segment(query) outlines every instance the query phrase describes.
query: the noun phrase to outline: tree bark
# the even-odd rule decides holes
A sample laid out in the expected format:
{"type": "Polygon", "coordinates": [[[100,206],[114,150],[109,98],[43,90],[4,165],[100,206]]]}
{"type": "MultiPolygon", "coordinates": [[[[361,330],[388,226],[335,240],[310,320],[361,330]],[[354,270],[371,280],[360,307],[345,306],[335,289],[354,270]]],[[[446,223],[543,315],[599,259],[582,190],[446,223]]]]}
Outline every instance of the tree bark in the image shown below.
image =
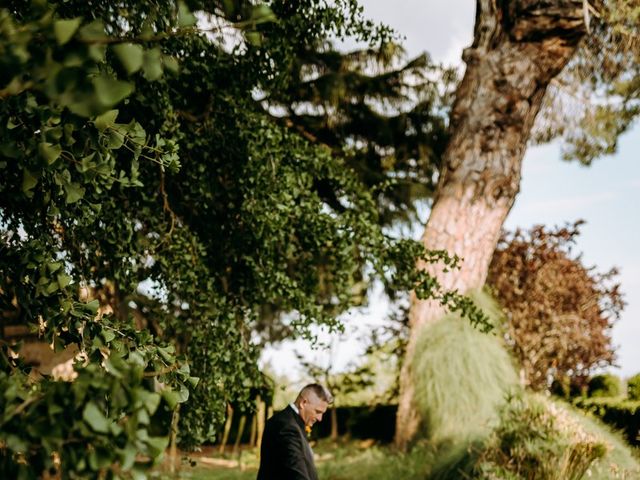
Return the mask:
{"type": "Polygon", "coordinates": [[[242,437],[243,436],[246,423],[246,416],[242,415],[240,419],[240,421],[232,452],[232,456],[236,457],[236,454],[238,454],[242,437]]]}
{"type": "Polygon", "coordinates": [[[231,404],[227,404],[227,414],[223,434],[219,448],[219,454],[224,454],[226,445],[228,441],[232,423],[233,417],[233,412],[234,414],[233,408],[231,404]]]}
{"type": "Polygon", "coordinates": [[[337,442],[338,438],[338,424],[337,413],[337,409],[334,405],[334,407],[332,407],[330,411],[331,425],[331,430],[330,437],[331,441],[336,442],[337,442]]]}
{"type": "Polygon", "coordinates": [[[257,398],[257,409],[256,413],[257,421],[257,439],[256,446],[259,452],[261,447],[262,438],[264,431],[266,419],[265,417],[266,409],[266,403],[262,401],[261,397],[259,395],[257,398]]]}
{"type": "MultiPolygon", "coordinates": [[[[451,138],[445,152],[437,192],[422,240],[427,249],[443,249],[462,258],[461,269],[444,273],[441,265],[418,265],[438,278],[445,289],[456,289],[462,293],[484,286],[490,260],[497,243],[502,225],[513,204],[519,188],[522,160],[533,124],[549,83],[570,60],[585,32],[582,0],[477,0],[474,43],[462,53],[467,66],[463,80],[458,87],[450,121],[451,138]]],[[[420,428],[420,417],[413,403],[414,394],[411,367],[411,363],[420,329],[444,315],[443,307],[433,301],[421,301],[413,295],[409,317],[410,335],[400,379],[401,390],[396,427],[396,446],[405,450],[420,428]]]]}

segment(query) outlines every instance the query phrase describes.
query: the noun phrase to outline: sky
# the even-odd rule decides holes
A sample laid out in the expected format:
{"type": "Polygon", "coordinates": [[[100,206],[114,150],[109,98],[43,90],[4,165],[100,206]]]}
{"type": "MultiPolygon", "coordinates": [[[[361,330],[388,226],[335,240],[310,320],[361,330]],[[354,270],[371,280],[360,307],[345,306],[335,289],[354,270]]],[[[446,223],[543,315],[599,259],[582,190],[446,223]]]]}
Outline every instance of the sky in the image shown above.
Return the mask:
{"type": "MultiPolygon", "coordinates": [[[[620,281],[627,305],[613,331],[613,341],[617,348],[617,367],[612,372],[625,377],[640,373],[640,250],[636,247],[640,234],[640,215],[635,211],[640,202],[640,162],[635,160],[640,149],[640,126],[636,125],[620,139],[618,151],[615,155],[599,159],[589,167],[562,160],[559,143],[529,147],[524,159],[520,192],[505,224],[506,229],[527,228],[540,223],[549,226],[561,225],[581,219],[586,220],[573,251],[583,253],[584,264],[603,272],[615,267],[620,269],[620,281]]],[[[361,0],[366,17],[390,26],[403,37],[403,44],[410,58],[427,50],[434,61],[461,67],[461,50],[472,43],[475,14],[475,0],[396,0],[392,2],[378,0],[361,0]]],[[[373,326],[384,323],[389,306],[377,291],[367,308],[350,313],[346,319],[347,331],[340,339],[320,334],[324,342],[334,345],[332,349],[312,349],[303,341],[292,342],[265,352],[262,361],[276,371],[293,378],[300,373],[296,368],[295,350],[321,364],[331,364],[337,371],[358,360],[363,346],[356,340],[373,326]]]]}

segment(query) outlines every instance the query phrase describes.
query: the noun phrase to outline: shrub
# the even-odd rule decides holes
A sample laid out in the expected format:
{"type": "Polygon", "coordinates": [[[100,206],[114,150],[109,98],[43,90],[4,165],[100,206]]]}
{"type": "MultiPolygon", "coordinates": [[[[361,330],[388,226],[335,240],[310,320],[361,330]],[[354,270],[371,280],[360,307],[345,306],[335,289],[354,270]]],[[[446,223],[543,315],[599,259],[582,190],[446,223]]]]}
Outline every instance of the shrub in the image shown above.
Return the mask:
{"type": "MultiPolygon", "coordinates": [[[[472,327],[468,321],[450,313],[442,319],[424,328],[417,343],[412,365],[418,407],[421,411],[427,438],[433,442],[469,439],[487,436],[497,421],[497,411],[504,402],[507,392],[517,387],[518,381],[513,363],[499,335],[485,334],[472,327]]],[[[474,301],[481,306],[495,324],[499,323],[500,313],[491,298],[486,293],[474,294],[474,301]]]]}
{"type": "Polygon", "coordinates": [[[584,263],[583,257],[573,251],[582,220],[571,225],[555,228],[536,226],[528,231],[505,232],[498,244],[489,268],[487,282],[509,319],[507,341],[522,369],[528,385],[537,390],[548,389],[550,379],[570,378],[579,388],[595,369],[612,365],[614,358],[614,348],[611,337],[611,330],[624,305],[616,268],[602,273],[584,263]]]}
{"type": "Polygon", "coordinates": [[[627,393],[629,400],[633,400],[640,401],[640,373],[632,377],[627,380],[627,393]]]}
{"type": "Polygon", "coordinates": [[[603,374],[601,375],[596,375],[589,380],[588,387],[588,396],[592,398],[613,397],[617,397],[621,395],[623,390],[621,380],[616,376],[612,374],[603,374]]]}
{"type": "Polygon", "coordinates": [[[596,416],[612,427],[623,432],[627,440],[631,445],[640,446],[640,401],[623,400],[612,398],[596,398],[584,399],[578,399],[574,402],[575,406],[596,416]]]}
{"type": "Polygon", "coordinates": [[[542,397],[523,394],[512,397],[502,410],[500,416],[500,423],[486,442],[473,446],[457,458],[457,463],[434,468],[432,480],[455,478],[560,480],[572,479],[577,480],[582,478],[593,463],[607,453],[607,445],[594,435],[587,433],[576,419],[572,418],[569,412],[542,397]]]}
{"type": "Polygon", "coordinates": [[[564,376],[559,379],[554,379],[549,389],[550,393],[565,400],[571,401],[570,400],[577,397],[584,396],[586,392],[586,385],[581,385],[572,380],[571,377],[564,376]]]}

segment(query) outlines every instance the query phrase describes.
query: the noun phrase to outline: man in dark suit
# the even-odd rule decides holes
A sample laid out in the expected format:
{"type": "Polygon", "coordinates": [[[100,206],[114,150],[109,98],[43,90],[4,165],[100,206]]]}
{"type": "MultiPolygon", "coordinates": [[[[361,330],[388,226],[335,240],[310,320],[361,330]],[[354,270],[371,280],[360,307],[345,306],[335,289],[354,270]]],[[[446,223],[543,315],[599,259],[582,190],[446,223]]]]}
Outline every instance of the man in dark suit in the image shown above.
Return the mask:
{"type": "Polygon", "coordinates": [[[310,384],[303,388],[294,402],[272,416],[266,423],[262,438],[260,465],[257,480],[317,480],[318,478],[314,463],[313,456],[306,434],[316,421],[321,421],[323,416],[333,399],[327,389],[318,384],[310,384]]]}

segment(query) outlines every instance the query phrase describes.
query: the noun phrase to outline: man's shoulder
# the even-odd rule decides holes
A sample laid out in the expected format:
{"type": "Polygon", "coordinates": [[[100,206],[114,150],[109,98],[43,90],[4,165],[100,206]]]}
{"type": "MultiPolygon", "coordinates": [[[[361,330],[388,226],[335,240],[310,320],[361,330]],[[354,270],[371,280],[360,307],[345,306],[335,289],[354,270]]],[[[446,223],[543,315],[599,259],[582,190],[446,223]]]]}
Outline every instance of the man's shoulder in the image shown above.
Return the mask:
{"type": "Polygon", "coordinates": [[[268,421],[274,423],[279,423],[284,422],[288,423],[294,420],[295,413],[289,405],[283,409],[274,413],[268,421]]]}
{"type": "Polygon", "coordinates": [[[277,412],[267,420],[267,427],[275,428],[278,430],[299,430],[303,428],[302,421],[298,419],[298,415],[289,405],[285,408],[277,412]]]}

